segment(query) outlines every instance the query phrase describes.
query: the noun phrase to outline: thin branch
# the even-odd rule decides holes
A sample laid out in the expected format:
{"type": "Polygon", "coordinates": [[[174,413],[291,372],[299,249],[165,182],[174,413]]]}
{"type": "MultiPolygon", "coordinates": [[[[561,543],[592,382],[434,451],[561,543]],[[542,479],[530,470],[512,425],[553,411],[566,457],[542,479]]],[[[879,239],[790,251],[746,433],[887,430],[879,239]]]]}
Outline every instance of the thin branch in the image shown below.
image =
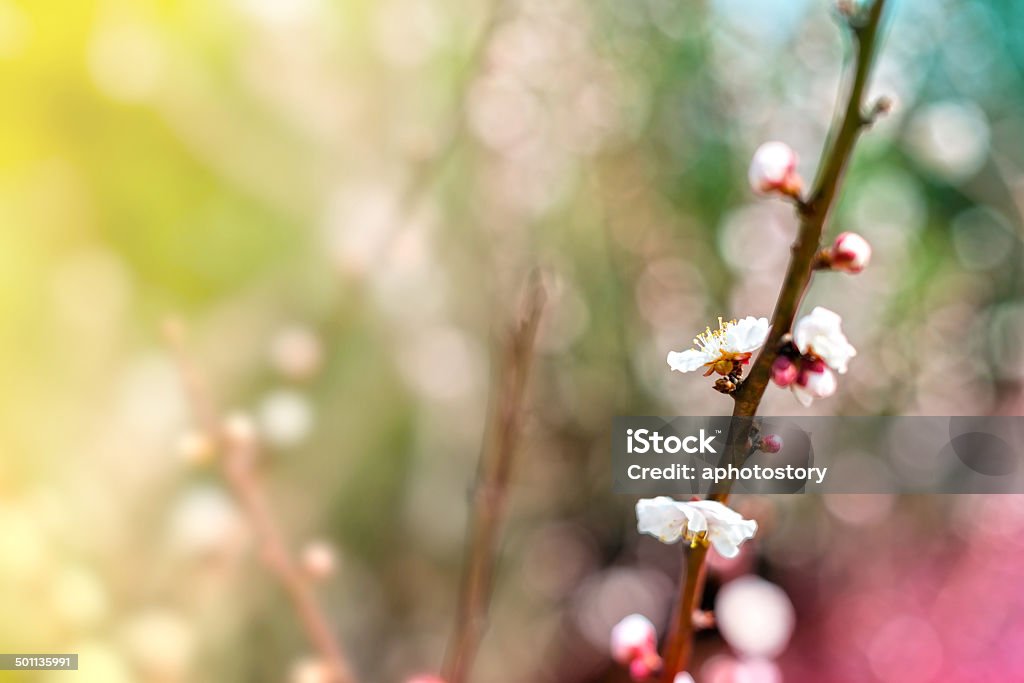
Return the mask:
{"type": "Polygon", "coordinates": [[[446,654],[442,677],[448,683],[464,683],[468,678],[486,626],[501,525],[506,504],[508,483],[521,432],[525,391],[533,356],[534,342],[547,295],[536,272],[527,288],[518,325],[508,336],[502,353],[493,409],[480,458],[472,500],[471,518],[467,538],[466,560],[461,583],[455,623],[446,654]]]}
{"type": "Polygon", "coordinates": [[[824,224],[833,206],[840,180],[849,160],[855,143],[865,125],[864,112],[864,96],[873,60],[879,25],[885,0],[876,0],[872,6],[867,23],[853,33],[856,57],[853,80],[843,115],[824,153],[810,198],[800,209],[800,225],[797,238],[792,248],[792,255],[771,321],[772,326],[767,341],[753,364],[748,377],[733,395],[737,403],[734,415],[751,416],[755,414],[770,378],[770,369],[776,357],[782,337],[790,331],[799,305],[810,283],[814,259],[819,249],[824,224]]]}
{"type": "MultiPolygon", "coordinates": [[[[771,330],[764,346],[753,364],[748,377],[732,395],[735,400],[733,416],[743,418],[755,417],[770,378],[770,371],[784,336],[790,332],[799,305],[809,286],[825,223],[834,205],[840,182],[860,133],[872,120],[865,114],[864,99],[875,51],[885,0],[875,0],[865,23],[854,28],[855,62],[852,81],[843,113],[832,133],[821,160],[817,177],[808,200],[797,204],[800,226],[787,270],[771,320],[771,330]]],[[[681,588],[665,650],[662,683],[673,683],[675,676],[688,667],[692,652],[694,629],[693,614],[699,605],[708,549],[701,544],[689,551],[680,582],[681,588]]],[[[752,423],[750,419],[733,420],[727,443],[727,456],[734,461],[745,452],[752,423]]],[[[712,498],[723,502],[727,500],[732,482],[727,481],[712,493],[712,498]]]]}
{"type": "Polygon", "coordinates": [[[355,678],[344,651],[334,635],[328,618],[317,600],[308,578],[293,557],[284,536],[274,516],[255,466],[258,453],[258,443],[255,435],[225,424],[217,412],[203,377],[194,366],[185,350],[184,335],[180,325],[169,323],[165,329],[165,335],[174,353],[187,398],[198,426],[213,442],[221,457],[222,474],[230,490],[239,502],[258,542],[261,560],[267,570],[277,581],[291,602],[293,609],[313,648],[317,651],[331,683],[355,683],[355,678]]]}

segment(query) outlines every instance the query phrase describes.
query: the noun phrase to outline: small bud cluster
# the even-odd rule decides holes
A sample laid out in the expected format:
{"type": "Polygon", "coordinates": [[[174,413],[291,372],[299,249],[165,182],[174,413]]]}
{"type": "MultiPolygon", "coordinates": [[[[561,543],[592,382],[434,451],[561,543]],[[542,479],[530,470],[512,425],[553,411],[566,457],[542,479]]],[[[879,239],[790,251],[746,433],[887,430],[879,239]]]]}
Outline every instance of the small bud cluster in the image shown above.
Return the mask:
{"type": "Polygon", "coordinates": [[[817,307],[808,315],[803,317],[794,325],[792,339],[783,346],[771,369],[771,378],[778,386],[791,388],[794,394],[803,405],[808,406],[816,399],[825,398],[834,394],[837,388],[836,373],[845,374],[849,359],[856,355],[856,351],[846,338],[841,329],[841,318],[835,313],[822,307],[817,307]]]}
{"type": "Polygon", "coordinates": [[[776,358],[772,368],[772,379],[778,386],[794,388],[798,387],[813,399],[826,398],[834,394],[837,388],[837,381],[834,374],[821,359],[811,356],[804,356],[793,352],[796,347],[788,346],[783,349],[783,354],[776,358]]]}
{"type": "Polygon", "coordinates": [[[654,625],[645,616],[638,614],[631,614],[614,626],[611,633],[610,647],[613,660],[629,669],[631,678],[635,681],[645,681],[661,670],[662,661],[657,653],[656,632],[654,625]]]}

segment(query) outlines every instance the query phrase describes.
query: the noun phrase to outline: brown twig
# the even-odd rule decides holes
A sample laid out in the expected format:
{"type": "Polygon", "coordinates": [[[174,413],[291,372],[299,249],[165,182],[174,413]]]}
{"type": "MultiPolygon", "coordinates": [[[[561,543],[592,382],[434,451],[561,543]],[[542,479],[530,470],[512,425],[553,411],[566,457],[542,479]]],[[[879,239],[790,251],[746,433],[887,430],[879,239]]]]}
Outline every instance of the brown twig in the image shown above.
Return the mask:
{"type": "Polygon", "coordinates": [[[258,442],[254,434],[245,434],[225,423],[219,415],[202,376],[194,366],[185,350],[183,329],[177,323],[169,323],[164,332],[174,353],[187,398],[197,423],[221,455],[222,472],[229,489],[239,502],[256,537],[263,564],[284,590],[311,644],[318,653],[331,683],[354,683],[355,679],[345,654],[334,634],[327,616],[317,600],[309,580],[292,556],[284,535],[276,521],[255,467],[258,451],[258,442]]]}
{"type": "Polygon", "coordinates": [[[518,325],[507,337],[502,352],[492,410],[479,463],[472,499],[472,506],[465,561],[455,621],[445,658],[442,677],[448,683],[464,683],[468,677],[485,629],[509,479],[521,432],[525,391],[533,356],[534,342],[547,295],[536,272],[527,288],[518,325]]]}
{"type": "MultiPolygon", "coordinates": [[[[855,57],[853,76],[844,110],[823,153],[817,176],[808,199],[797,204],[800,223],[797,239],[792,246],[792,254],[771,320],[770,333],[747,378],[732,395],[735,400],[733,415],[742,419],[755,416],[770,379],[770,372],[784,336],[790,332],[799,305],[809,286],[825,223],[834,204],[840,182],[859,134],[872,120],[870,113],[865,113],[864,98],[876,46],[885,0],[875,0],[864,23],[850,26],[854,35],[855,57]]],[[[699,545],[689,551],[680,582],[680,592],[665,649],[662,683],[672,683],[676,675],[688,666],[693,647],[694,624],[693,615],[701,597],[707,547],[699,545]]],[[[727,455],[734,461],[745,452],[752,423],[750,419],[733,420],[727,443],[727,455]]],[[[712,498],[723,502],[727,500],[731,483],[727,481],[712,493],[712,498]]]]}

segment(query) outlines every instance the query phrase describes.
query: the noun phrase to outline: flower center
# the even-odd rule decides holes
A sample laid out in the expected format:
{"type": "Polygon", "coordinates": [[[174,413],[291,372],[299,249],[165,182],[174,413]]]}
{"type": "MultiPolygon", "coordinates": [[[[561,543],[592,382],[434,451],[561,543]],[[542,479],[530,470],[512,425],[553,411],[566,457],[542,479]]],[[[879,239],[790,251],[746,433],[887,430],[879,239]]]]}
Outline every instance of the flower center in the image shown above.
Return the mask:
{"type": "Polygon", "coordinates": [[[695,532],[690,532],[688,528],[684,533],[684,538],[689,541],[691,549],[696,548],[699,544],[706,547],[709,544],[707,531],[695,532]]]}
{"type": "Polygon", "coordinates": [[[720,347],[725,334],[728,329],[738,321],[734,319],[725,322],[721,316],[718,318],[719,328],[713,331],[709,326],[703,333],[698,334],[693,343],[700,348],[706,350],[714,349],[720,347]]]}
{"type": "Polygon", "coordinates": [[[703,365],[709,369],[703,375],[708,376],[713,373],[717,373],[724,376],[730,375],[740,370],[741,366],[749,363],[752,353],[735,353],[722,350],[720,354],[719,358],[703,365]]]}

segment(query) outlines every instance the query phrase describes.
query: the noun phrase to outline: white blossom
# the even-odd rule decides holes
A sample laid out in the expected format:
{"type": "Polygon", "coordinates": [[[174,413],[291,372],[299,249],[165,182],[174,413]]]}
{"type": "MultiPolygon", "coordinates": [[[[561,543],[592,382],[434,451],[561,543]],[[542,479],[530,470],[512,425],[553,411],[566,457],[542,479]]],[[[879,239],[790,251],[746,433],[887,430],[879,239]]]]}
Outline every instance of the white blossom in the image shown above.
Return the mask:
{"type": "Polygon", "coordinates": [[[762,346],[768,334],[769,324],[767,319],[749,316],[737,321],[723,321],[720,317],[718,330],[713,330],[709,327],[693,340],[695,348],[680,352],[669,352],[667,361],[671,369],[684,373],[693,371],[703,367],[707,368],[705,376],[716,372],[727,376],[737,366],[748,362],[753,352],[762,346]]]}
{"type": "Polygon", "coordinates": [[[713,500],[704,500],[689,502],[681,502],[666,496],[639,500],[636,505],[639,532],[653,536],[668,544],[684,539],[695,545],[699,542],[710,543],[718,553],[725,557],[736,557],[741,544],[755,535],[758,526],[755,521],[745,519],[738,513],[721,503],[713,500]]]}
{"type": "Polygon", "coordinates": [[[793,327],[793,342],[802,355],[820,358],[827,365],[840,374],[846,374],[848,361],[856,355],[856,350],[848,341],[841,329],[842,318],[836,313],[819,305],[798,321],[793,327]]]}

